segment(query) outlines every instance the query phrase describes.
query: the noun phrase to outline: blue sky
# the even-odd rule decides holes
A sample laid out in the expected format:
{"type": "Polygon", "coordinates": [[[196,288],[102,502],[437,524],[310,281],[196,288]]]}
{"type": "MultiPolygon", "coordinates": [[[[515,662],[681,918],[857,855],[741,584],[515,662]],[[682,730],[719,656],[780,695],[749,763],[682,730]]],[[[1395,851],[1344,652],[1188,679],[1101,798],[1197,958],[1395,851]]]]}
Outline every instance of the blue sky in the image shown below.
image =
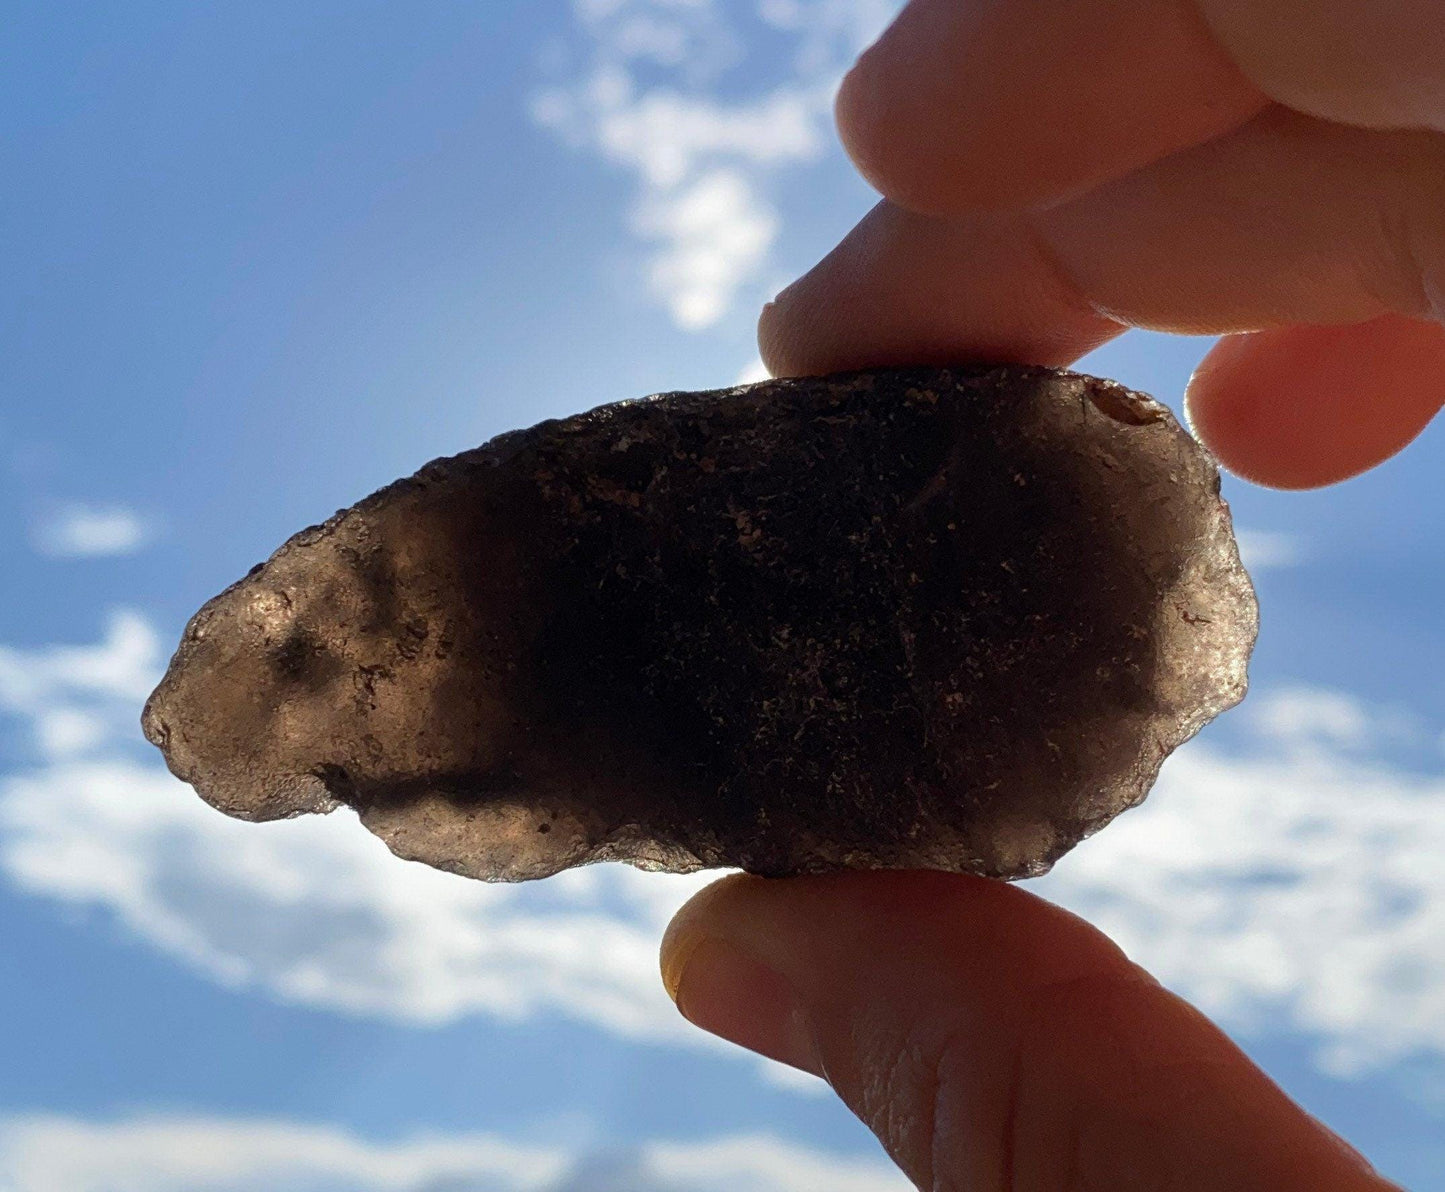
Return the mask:
{"type": "MultiPolygon", "coordinates": [[[[657,987],[654,948],[667,915],[700,881],[600,867],[529,887],[488,888],[397,861],[346,816],[254,827],[224,820],[167,776],[134,727],[139,704],[190,612],[295,531],[393,478],[511,427],[650,391],[729,384],[756,369],[752,325],[760,301],[828,249],[872,201],[836,147],[826,111],[836,75],[893,8],[886,0],[498,0],[448,3],[150,4],[11,4],[0,38],[0,893],[0,1190],[15,1192],[343,1189],[689,1192],[899,1188],[867,1134],[817,1088],[687,1030],[657,987]]],[[[1325,493],[1284,495],[1226,482],[1260,591],[1264,620],[1251,697],[1172,762],[1151,802],[1069,856],[1039,888],[1088,915],[1227,1026],[1285,1087],[1411,1188],[1445,1188],[1445,649],[1441,431],[1370,476],[1325,493]]],[[[1134,335],[1085,363],[1176,405],[1204,341],[1134,335]]]]}

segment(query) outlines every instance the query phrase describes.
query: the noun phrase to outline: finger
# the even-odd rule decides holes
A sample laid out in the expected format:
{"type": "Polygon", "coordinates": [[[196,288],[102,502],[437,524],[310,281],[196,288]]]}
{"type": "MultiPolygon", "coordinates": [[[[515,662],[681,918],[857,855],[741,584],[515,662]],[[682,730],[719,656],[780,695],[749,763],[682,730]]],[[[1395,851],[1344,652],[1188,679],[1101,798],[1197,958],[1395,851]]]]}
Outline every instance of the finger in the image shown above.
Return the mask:
{"type": "Polygon", "coordinates": [[[862,873],[779,882],[743,876],[724,879],[693,899],[673,922],[663,946],[663,974],[681,1009],[696,1025],[826,1077],[919,1187],[979,1190],[1081,1187],[1264,1190],[1387,1188],[1352,1151],[1294,1105],[1209,1022],[1144,974],[1088,924],[1016,888],[980,879],[925,873],[862,873]]]}
{"type": "Polygon", "coordinates": [[[1225,467],[1257,483],[1292,489],[1309,488],[1344,480],[1384,461],[1412,441],[1445,403],[1445,326],[1389,316],[1361,324],[1341,327],[1296,327],[1225,338],[1211,350],[1190,381],[1186,399],[1191,425],[1225,467]]]}
{"type": "Polygon", "coordinates": [[[1306,322],[1360,321],[1391,312],[1417,317],[1440,316],[1445,292],[1445,135],[1424,132],[1368,133],[1273,108],[1233,134],[1173,156],[1032,219],[1067,279],[1097,308],[1136,326],[1192,333],[1222,333],[1306,322]]]}
{"type": "Polygon", "coordinates": [[[878,205],[823,261],[764,308],[759,327],[761,357],[775,376],[818,374],[874,366],[979,361],[1066,365],[1124,330],[1123,325],[1095,311],[1060,275],[1021,215],[981,215],[945,220],[919,215],[886,202],[878,205]]]}
{"type": "Polygon", "coordinates": [[[1360,322],[1388,313],[1430,318],[1445,316],[1445,136],[1432,133],[1367,133],[1272,109],[1233,134],[1165,160],[1046,212],[940,218],[912,214],[885,203],[873,211],[821,264],[788,289],[764,313],[759,332],[765,359],[778,374],[818,373],[863,366],[988,357],[1064,365],[1127,325],[1216,335],[1303,323],[1360,322]]]}
{"type": "Polygon", "coordinates": [[[1054,0],[914,0],[845,79],[836,105],[841,138],[860,170],[883,194],[904,207],[933,212],[1024,207],[1067,196],[1236,127],[1258,112],[1267,99],[1229,60],[1187,0],[1093,0],[1060,4],[1054,0]]]}
{"type": "Polygon", "coordinates": [[[1438,0],[1197,0],[1200,12],[1223,48],[1255,84],[1277,101],[1320,117],[1369,127],[1445,129],[1445,23],[1438,0]]]}
{"type": "Polygon", "coordinates": [[[1445,129],[1445,27],[1437,0],[1082,0],[1062,6],[1047,0],[914,0],[844,81],[837,104],[842,138],[864,175],[896,203],[932,212],[1048,204],[1238,126],[1259,110],[1266,96],[1310,114],[1360,126],[1445,129]]]}

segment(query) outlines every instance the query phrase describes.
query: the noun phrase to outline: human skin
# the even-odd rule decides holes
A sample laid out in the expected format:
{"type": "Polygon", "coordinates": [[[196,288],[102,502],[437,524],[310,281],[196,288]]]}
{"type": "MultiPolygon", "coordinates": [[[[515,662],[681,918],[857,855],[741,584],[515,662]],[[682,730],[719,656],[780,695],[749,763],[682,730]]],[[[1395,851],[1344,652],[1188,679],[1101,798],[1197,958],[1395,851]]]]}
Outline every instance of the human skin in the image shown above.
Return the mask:
{"type": "MultiPolygon", "coordinates": [[[[1129,327],[1223,335],[1190,380],[1186,403],[1195,430],[1227,467],[1260,484],[1297,489],[1343,481],[1408,445],[1445,400],[1445,26],[1434,0],[916,0],[845,79],[837,105],[843,144],[884,199],[821,263],[770,303],[759,324],[763,358],[776,375],[975,359],[1066,365],[1129,327]]],[[[663,943],[663,979],[684,1015],[700,1027],[827,1079],[919,1187],[939,1190],[1150,1189],[1308,1190],[1390,1188],[1359,1155],[1293,1103],[1206,1018],[1158,984],[1092,926],[1022,890],[978,879],[928,873],[862,873],[776,881],[733,875],[706,889],[678,913],[663,943]]]]}

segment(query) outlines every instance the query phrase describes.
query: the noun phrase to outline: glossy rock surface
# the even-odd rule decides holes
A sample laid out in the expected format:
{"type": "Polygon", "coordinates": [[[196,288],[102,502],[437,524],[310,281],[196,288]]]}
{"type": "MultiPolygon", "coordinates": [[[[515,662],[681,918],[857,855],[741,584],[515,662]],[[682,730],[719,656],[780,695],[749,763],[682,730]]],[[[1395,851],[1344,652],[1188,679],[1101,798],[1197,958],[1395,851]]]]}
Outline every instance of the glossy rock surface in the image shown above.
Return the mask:
{"type": "Polygon", "coordinates": [[[1162,406],[1112,383],[1039,368],[880,371],[641,399],[505,435],[476,450],[434,463],[298,536],[194,616],[143,721],[174,772],[225,813],[258,821],[349,805],[397,854],[481,879],[534,879],[589,860],[619,859],[662,870],[734,865],[770,876],[848,867],[928,867],[1014,877],[1034,874],[1146,794],[1165,755],[1242,696],[1258,616],[1212,463],[1162,406]]]}

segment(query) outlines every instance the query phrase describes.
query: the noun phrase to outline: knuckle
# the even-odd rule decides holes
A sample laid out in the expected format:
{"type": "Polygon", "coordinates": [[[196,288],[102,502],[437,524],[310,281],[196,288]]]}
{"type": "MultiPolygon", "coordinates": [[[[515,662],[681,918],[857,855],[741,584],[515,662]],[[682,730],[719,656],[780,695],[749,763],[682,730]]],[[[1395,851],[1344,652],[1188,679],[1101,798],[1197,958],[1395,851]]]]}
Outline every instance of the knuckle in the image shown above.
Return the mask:
{"type": "Polygon", "coordinates": [[[1160,1192],[1175,1187],[1189,1166],[1193,1140],[1175,1125],[1197,1121],[1199,1111],[1217,1088],[1217,1057],[1182,1041],[1188,1034],[1186,1018],[1196,1014],[1178,1002],[1176,1014],[1165,1016],[1143,1004],[1159,987],[1139,970],[1115,970],[1041,988],[1028,1004],[1029,1046],[1021,1060],[1013,1142],[1016,1171],[1029,1164],[1029,1178],[1016,1184],[1019,1192],[1048,1188],[1077,1192],[1098,1192],[1125,1187],[1143,1192],[1160,1192]]]}
{"type": "Polygon", "coordinates": [[[870,1032],[861,1024],[854,1039],[863,1069],[871,1074],[854,1107],[912,1180],[928,1192],[1093,1192],[1126,1187],[1143,1192],[1164,1192],[1181,1176],[1174,1149],[1153,1142],[1161,1121],[1188,1120],[1211,1084],[1208,1059],[1155,1048],[1156,1041],[1134,1030],[1142,977],[1117,971],[1048,984],[1021,993],[1003,1021],[954,1020],[902,1043],[865,1045],[870,1032]]]}
{"type": "Polygon", "coordinates": [[[1020,1067],[1017,1033],[999,1024],[959,1020],[934,1027],[868,1065],[876,1075],[865,1091],[859,1111],[910,1178],[925,1192],[1012,1192],[1020,1067]]]}
{"type": "Polygon", "coordinates": [[[990,1192],[1003,1186],[995,1179],[983,1179],[979,1140],[983,1129],[977,1113],[967,1111],[979,1103],[978,1064],[968,1041],[978,1032],[957,1022],[870,1056],[860,1047],[864,1070],[873,1074],[861,1090],[856,1110],[915,1184],[928,1192],[990,1192]]]}
{"type": "Polygon", "coordinates": [[[1399,135],[1408,142],[1400,156],[1405,177],[1401,191],[1403,198],[1392,206],[1394,213],[1386,225],[1387,246],[1410,288],[1417,307],[1403,312],[1445,322],[1445,133],[1423,132],[1399,135]]]}
{"type": "Polygon", "coordinates": [[[1196,10],[1222,48],[1253,83],[1274,100],[1308,114],[1363,127],[1381,128],[1438,125],[1445,115],[1442,105],[1441,51],[1445,49],[1445,29],[1432,5],[1383,4],[1373,0],[1192,0],[1196,10]]]}

